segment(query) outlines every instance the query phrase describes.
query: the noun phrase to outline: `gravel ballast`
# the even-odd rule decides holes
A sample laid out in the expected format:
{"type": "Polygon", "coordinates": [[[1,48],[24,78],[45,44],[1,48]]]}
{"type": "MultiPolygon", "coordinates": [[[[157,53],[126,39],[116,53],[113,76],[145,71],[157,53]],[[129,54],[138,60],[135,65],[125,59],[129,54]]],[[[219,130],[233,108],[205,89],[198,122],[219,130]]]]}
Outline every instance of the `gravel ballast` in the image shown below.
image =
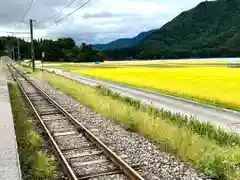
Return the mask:
{"type": "MultiPolygon", "coordinates": [[[[111,149],[118,154],[125,155],[129,158],[125,159],[127,163],[129,159],[131,163],[140,165],[139,173],[146,179],[151,180],[196,180],[209,179],[206,175],[186,165],[178,160],[172,155],[161,151],[159,147],[141,135],[133,132],[128,131],[118,124],[113,120],[108,119],[96,113],[92,110],[82,105],[72,98],[66,95],[47,84],[45,84],[38,80],[34,79],[35,83],[42,87],[45,92],[72,114],[74,118],[75,118],[87,128],[111,149]]],[[[118,177],[116,174],[112,177],[118,177]]],[[[117,178],[111,178],[114,179],[119,179],[117,178]]]]}

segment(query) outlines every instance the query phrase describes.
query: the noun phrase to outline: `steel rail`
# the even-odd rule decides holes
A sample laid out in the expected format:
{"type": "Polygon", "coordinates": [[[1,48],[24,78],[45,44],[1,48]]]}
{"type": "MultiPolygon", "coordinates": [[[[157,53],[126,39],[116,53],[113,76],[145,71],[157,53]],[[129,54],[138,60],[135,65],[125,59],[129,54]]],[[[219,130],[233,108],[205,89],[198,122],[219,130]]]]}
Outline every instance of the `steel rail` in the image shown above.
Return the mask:
{"type": "MultiPolygon", "coordinates": [[[[21,72],[15,67],[11,64],[9,65],[16,70],[26,81],[30,84],[47,100],[52,104],[63,114],[73,123],[77,126],[79,131],[85,135],[87,139],[91,141],[93,143],[104,152],[104,153],[114,164],[118,166],[123,173],[133,180],[144,180],[144,178],[139,174],[130,166],[115,153],[110,149],[100,140],[85,127],[79,122],[70,114],[64,109],[54,100],[48,95],[38,86],[32,82],[21,72]]],[[[60,148],[58,147],[57,153],[61,154],[60,159],[63,161],[67,168],[67,170],[75,180],[76,176],[77,175],[74,176],[70,166],[64,156],[61,152],[60,148]]],[[[35,111],[33,112],[37,113],[37,117],[41,119],[41,118],[38,114],[32,103],[30,102],[31,106],[35,111]]],[[[45,128],[43,129],[47,130],[48,134],[52,137],[49,131],[48,131],[46,126],[42,120],[41,121],[42,122],[45,128]]],[[[50,140],[52,141],[53,139],[54,143],[54,147],[58,145],[56,143],[53,138],[50,140]]],[[[24,96],[27,96],[26,92],[24,96]]],[[[26,98],[30,101],[28,97],[26,98]]],[[[22,90],[24,91],[23,87],[22,90]]]]}
{"type": "Polygon", "coordinates": [[[73,171],[71,167],[64,156],[59,147],[55,141],[52,135],[45,124],[34,106],[26,93],[23,87],[19,81],[13,73],[12,72],[12,76],[13,78],[16,82],[25,98],[32,109],[36,117],[40,122],[43,128],[47,134],[53,147],[54,147],[55,153],[60,161],[64,170],[65,174],[72,180],[78,180],[78,179],[73,171]]]}

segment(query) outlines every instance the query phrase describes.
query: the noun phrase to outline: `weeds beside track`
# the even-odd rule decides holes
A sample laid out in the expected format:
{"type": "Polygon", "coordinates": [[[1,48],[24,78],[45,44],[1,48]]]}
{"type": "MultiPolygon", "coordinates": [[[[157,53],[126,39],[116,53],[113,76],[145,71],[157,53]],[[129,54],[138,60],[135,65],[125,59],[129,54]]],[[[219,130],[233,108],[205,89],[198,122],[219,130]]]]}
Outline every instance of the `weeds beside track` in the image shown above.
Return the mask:
{"type": "Polygon", "coordinates": [[[9,83],[8,85],[12,107],[13,115],[15,126],[15,130],[17,139],[19,155],[21,167],[23,178],[23,180],[35,179],[42,180],[51,180],[55,178],[55,164],[54,159],[42,151],[42,138],[36,133],[34,129],[34,125],[30,119],[30,114],[24,103],[23,99],[17,86],[15,83],[9,83]]]}

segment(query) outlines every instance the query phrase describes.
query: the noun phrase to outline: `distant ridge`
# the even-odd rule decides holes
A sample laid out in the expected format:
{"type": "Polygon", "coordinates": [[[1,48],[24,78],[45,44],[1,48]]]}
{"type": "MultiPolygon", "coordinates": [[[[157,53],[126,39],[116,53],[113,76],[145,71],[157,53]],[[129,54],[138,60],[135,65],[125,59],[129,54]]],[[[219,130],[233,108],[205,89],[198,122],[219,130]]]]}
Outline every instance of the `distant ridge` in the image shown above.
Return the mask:
{"type": "Polygon", "coordinates": [[[137,45],[140,41],[144,39],[149,35],[155,31],[156,30],[149,30],[151,31],[143,32],[141,33],[136,36],[137,37],[129,38],[117,39],[117,40],[110,42],[106,44],[99,44],[93,45],[93,48],[100,50],[111,50],[124,48],[131,47],[137,45]]]}

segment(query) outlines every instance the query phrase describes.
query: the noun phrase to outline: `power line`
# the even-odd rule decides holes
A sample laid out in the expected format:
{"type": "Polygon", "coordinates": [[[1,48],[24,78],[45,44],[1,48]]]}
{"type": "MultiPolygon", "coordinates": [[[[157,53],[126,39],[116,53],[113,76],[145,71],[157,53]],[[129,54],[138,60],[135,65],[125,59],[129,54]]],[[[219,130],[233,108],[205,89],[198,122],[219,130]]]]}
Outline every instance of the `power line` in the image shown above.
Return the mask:
{"type": "Polygon", "coordinates": [[[48,20],[53,18],[59,14],[65,9],[67,8],[75,2],[77,0],[73,0],[70,2],[63,8],[59,11],[53,15],[49,17],[45,20],[38,23],[38,25],[41,24],[45,23],[47,20],[48,22],[48,20]]]}
{"type": "Polygon", "coordinates": [[[0,31],[0,33],[13,34],[31,34],[28,32],[24,32],[10,31],[0,31]]]}
{"type": "Polygon", "coordinates": [[[34,0],[29,0],[29,2],[27,8],[25,10],[24,15],[21,21],[21,23],[25,20],[26,16],[28,13],[32,5],[34,0]]]}
{"type": "Polygon", "coordinates": [[[93,0],[88,0],[88,1],[81,5],[76,9],[62,18],[57,21],[54,22],[46,27],[47,28],[55,24],[56,24],[65,19],[77,11],[82,8],[86,5],[92,1],[93,0]]]}

